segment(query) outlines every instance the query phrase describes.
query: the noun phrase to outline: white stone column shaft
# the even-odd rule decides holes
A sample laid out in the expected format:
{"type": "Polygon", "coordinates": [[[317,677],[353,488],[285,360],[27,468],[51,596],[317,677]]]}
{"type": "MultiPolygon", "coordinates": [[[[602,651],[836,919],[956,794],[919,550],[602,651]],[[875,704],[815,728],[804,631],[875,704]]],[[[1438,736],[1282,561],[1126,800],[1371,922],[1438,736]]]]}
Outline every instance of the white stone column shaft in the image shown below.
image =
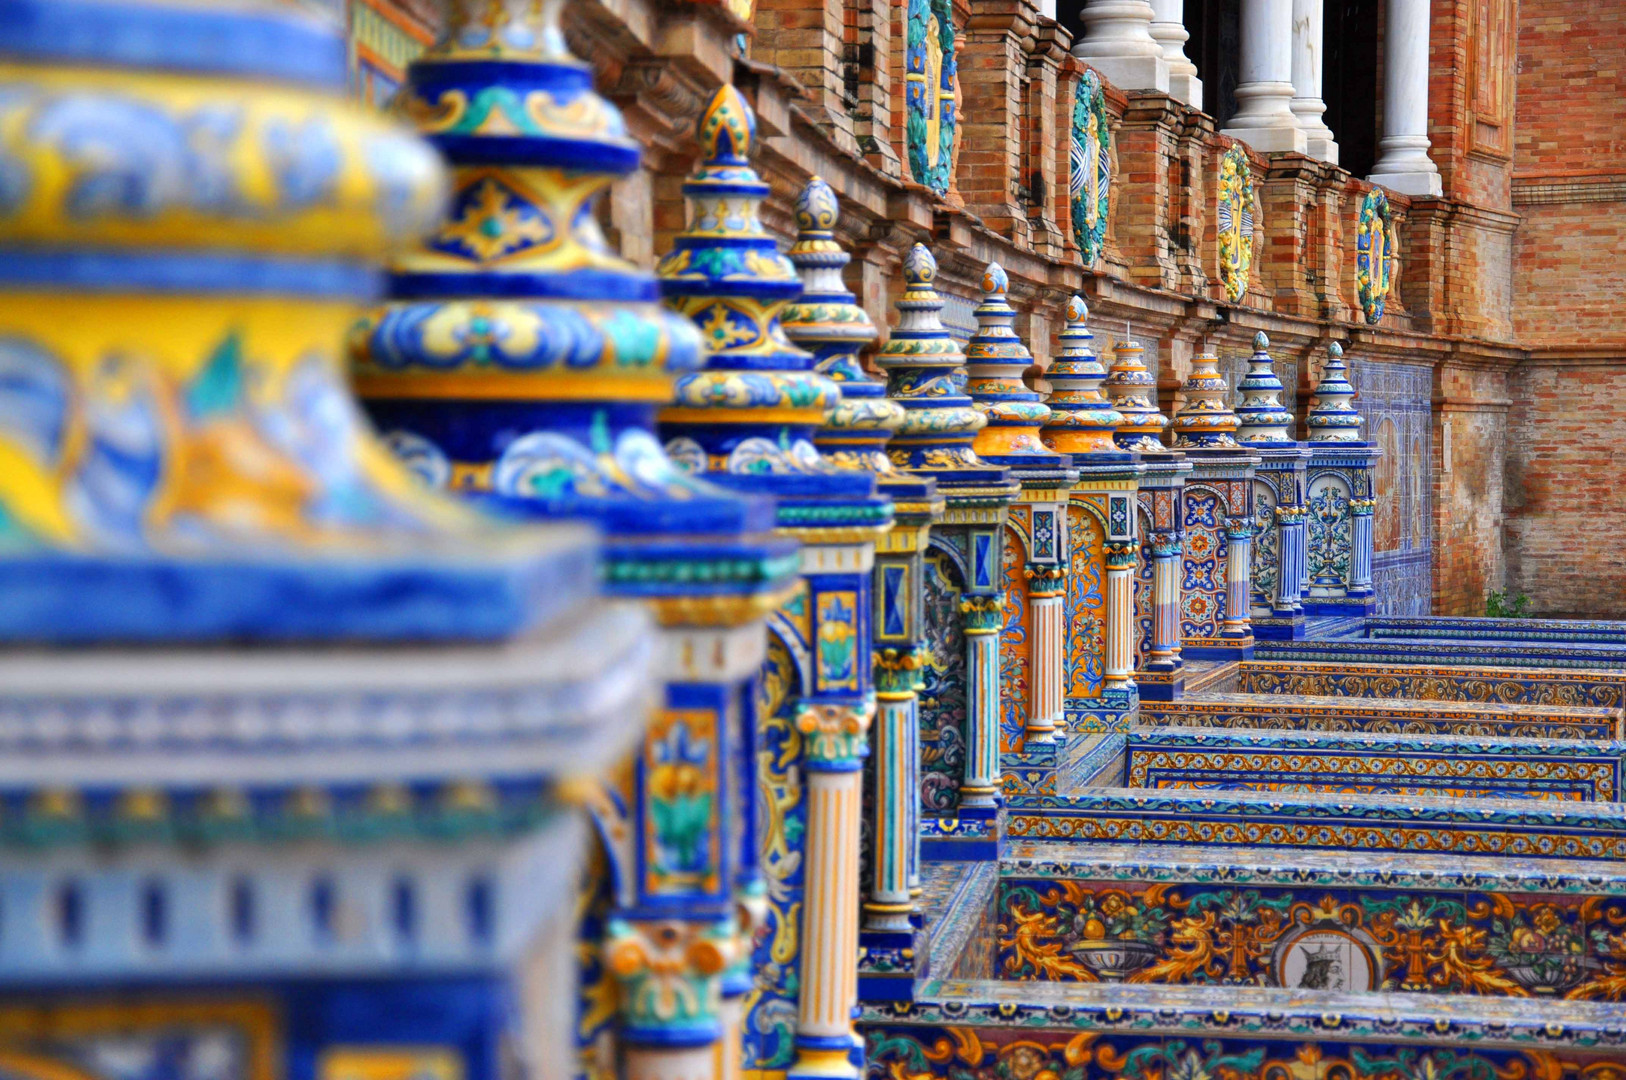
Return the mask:
{"type": "Polygon", "coordinates": [[[1326,107],[1323,97],[1324,22],[1323,14],[1324,0],[1292,0],[1293,47],[1291,65],[1291,79],[1295,92],[1290,106],[1306,138],[1306,152],[1312,157],[1334,164],[1338,162],[1338,146],[1323,117],[1326,107]]]}
{"type": "Polygon", "coordinates": [[[1306,152],[1306,138],[1290,105],[1295,94],[1292,80],[1293,0],[1243,0],[1237,112],[1223,132],[1245,142],[1260,153],[1306,152]]]}
{"type": "Polygon", "coordinates": [[[1069,28],[1079,35],[1073,47],[1073,54],[1092,66],[1108,81],[1123,90],[1155,90],[1167,93],[1170,89],[1170,73],[1163,46],[1152,36],[1153,8],[1146,0],[1088,0],[1082,14],[1083,29],[1069,28]]]}
{"type": "Polygon", "coordinates": [[[1428,103],[1430,0],[1388,0],[1385,34],[1384,133],[1379,145],[1379,156],[1369,180],[1410,196],[1437,196],[1442,193],[1441,178],[1429,154],[1428,103]]]}
{"type": "Polygon", "coordinates": [[[1171,96],[1201,110],[1203,102],[1202,84],[1195,66],[1184,51],[1190,36],[1183,22],[1184,0],[1151,0],[1154,16],[1150,29],[1152,37],[1159,43],[1169,70],[1169,92],[1171,96]]]}

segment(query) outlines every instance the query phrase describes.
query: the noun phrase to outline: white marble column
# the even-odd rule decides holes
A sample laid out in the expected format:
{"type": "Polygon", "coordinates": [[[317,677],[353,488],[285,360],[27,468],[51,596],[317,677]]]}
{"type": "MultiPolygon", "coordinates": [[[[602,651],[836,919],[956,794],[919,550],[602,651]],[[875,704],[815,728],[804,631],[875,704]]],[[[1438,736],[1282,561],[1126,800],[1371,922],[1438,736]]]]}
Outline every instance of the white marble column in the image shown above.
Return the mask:
{"type": "Polygon", "coordinates": [[[1102,77],[1122,90],[1155,90],[1167,93],[1171,89],[1169,65],[1164,57],[1164,47],[1152,36],[1153,6],[1146,0],[1088,0],[1082,13],[1083,31],[1073,47],[1073,54],[1099,71],[1102,77]]]}
{"type": "Polygon", "coordinates": [[[1290,105],[1295,93],[1292,80],[1293,0],[1243,0],[1237,112],[1223,132],[1245,142],[1259,153],[1306,152],[1306,138],[1290,105]]]}
{"type": "Polygon", "coordinates": [[[1334,164],[1338,164],[1339,154],[1334,134],[1322,119],[1327,106],[1323,99],[1323,71],[1324,39],[1323,0],[1292,0],[1293,47],[1291,65],[1291,78],[1294,88],[1291,108],[1306,138],[1306,151],[1311,157],[1334,164]]]}
{"type": "Polygon", "coordinates": [[[1202,109],[1202,84],[1195,66],[1185,53],[1185,47],[1190,36],[1183,23],[1184,0],[1151,0],[1154,16],[1150,29],[1152,37],[1159,43],[1169,70],[1169,92],[1171,96],[1198,109],[1202,109]]]}
{"type": "Polygon", "coordinates": [[[1379,158],[1368,180],[1404,194],[1416,196],[1439,196],[1442,192],[1441,178],[1429,154],[1428,103],[1430,0],[1388,0],[1385,36],[1384,133],[1379,145],[1379,158]]]}

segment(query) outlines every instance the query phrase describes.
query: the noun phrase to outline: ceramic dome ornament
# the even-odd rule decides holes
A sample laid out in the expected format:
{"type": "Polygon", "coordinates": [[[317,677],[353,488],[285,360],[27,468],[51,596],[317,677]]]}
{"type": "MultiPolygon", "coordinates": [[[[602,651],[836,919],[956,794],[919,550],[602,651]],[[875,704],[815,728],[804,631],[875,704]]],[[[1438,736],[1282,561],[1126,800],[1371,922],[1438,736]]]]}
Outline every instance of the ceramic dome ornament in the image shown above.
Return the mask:
{"type": "Polygon", "coordinates": [[[682,188],[690,209],[689,225],[656,268],[668,306],[691,319],[701,332],[706,367],[679,379],[672,404],[660,414],[662,433],[674,457],[718,473],[753,474],[809,472],[827,468],[811,439],[841,395],[831,378],[814,370],[814,357],[792,344],[782,328],[781,312],[804,288],[795,268],[760,224],[759,206],[770,190],[748,163],[755,137],[755,116],[735,86],[725,84],[713,97],[696,129],[704,160],[682,188]]]}
{"type": "Polygon", "coordinates": [[[1119,447],[1124,450],[1143,453],[1167,453],[1168,449],[1161,440],[1162,433],[1169,425],[1169,421],[1156,406],[1156,380],[1144,363],[1144,348],[1138,341],[1127,339],[1114,344],[1114,361],[1102,386],[1115,410],[1124,417],[1114,436],[1119,447]]]}
{"type": "Polygon", "coordinates": [[[1066,306],[1064,327],[1056,336],[1057,349],[1046,377],[1053,389],[1047,401],[1051,411],[1041,431],[1041,440],[1053,450],[1072,454],[1120,452],[1113,435],[1124,419],[1101,393],[1100,388],[1106,376],[1093,347],[1093,334],[1088,327],[1088,306],[1082,298],[1074,295],[1066,306]]]}
{"type": "Polygon", "coordinates": [[[1268,336],[1262,330],[1254,336],[1254,351],[1248,360],[1248,369],[1237,388],[1242,400],[1235,410],[1238,423],[1236,438],[1239,443],[1250,445],[1293,443],[1292,430],[1294,418],[1280,400],[1285,388],[1273,369],[1268,336]]]}
{"type": "Polygon", "coordinates": [[[839,387],[842,400],[830,410],[814,443],[833,466],[896,475],[885,447],[905,417],[902,407],[886,398],[884,385],[864,371],[857,354],[879,337],[879,331],[842,281],[842,271],[852,257],[833,239],[840,206],[834,192],[822,178],[814,177],[798,196],[795,206],[799,237],[786,255],[802,277],[802,297],[782,311],[781,324],[788,339],[814,354],[816,371],[831,378],[839,387]]]}
{"type": "Polygon", "coordinates": [[[0,457],[0,543],[9,556],[0,574],[22,591],[0,610],[0,637],[38,640],[498,636],[526,625],[536,574],[563,558],[564,572],[591,574],[592,550],[571,556],[495,530],[464,508],[423,492],[360,421],[343,379],[338,348],[359,304],[377,295],[381,276],[367,267],[432,226],[446,178],[430,147],[344,95],[344,47],[323,25],[276,8],[17,1],[0,27],[0,47],[11,65],[3,146],[0,309],[0,457]],[[234,119],[208,139],[191,134],[216,114],[234,119]],[[78,19],[101,27],[99,34],[46,33],[78,19]]]}
{"type": "Polygon", "coordinates": [[[1032,355],[1013,328],[1017,313],[1008,303],[1009,278],[998,262],[988,264],[982,280],[984,296],[974,312],[978,328],[966,346],[967,392],[988,421],[972,444],[978,455],[1009,465],[1064,468],[1067,460],[1044,445],[1038,433],[1051,414],[1040,395],[1027,387],[1022,376],[1033,363],[1032,355]]]}
{"type": "Polygon", "coordinates": [[[1360,442],[1361,418],[1351,404],[1356,392],[1348,381],[1342,346],[1337,341],[1327,345],[1327,356],[1306,421],[1310,441],[1315,443],[1360,442]]]}
{"type": "Polygon", "coordinates": [[[1173,420],[1171,427],[1177,448],[1238,449],[1238,443],[1234,435],[1238,425],[1237,418],[1228,405],[1229,388],[1217,368],[1219,357],[1209,349],[1193,357],[1191,374],[1181,388],[1185,401],[1173,420]]]}
{"type": "Polygon", "coordinates": [[[905,409],[905,418],[889,450],[895,466],[911,470],[993,469],[978,458],[971,445],[988,420],[961,388],[966,356],[939,319],[944,303],[934,287],[938,266],[927,247],[917,243],[905,258],[902,269],[906,290],[896,305],[901,320],[876,356],[876,365],[888,373],[887,395],[905,409]]]}

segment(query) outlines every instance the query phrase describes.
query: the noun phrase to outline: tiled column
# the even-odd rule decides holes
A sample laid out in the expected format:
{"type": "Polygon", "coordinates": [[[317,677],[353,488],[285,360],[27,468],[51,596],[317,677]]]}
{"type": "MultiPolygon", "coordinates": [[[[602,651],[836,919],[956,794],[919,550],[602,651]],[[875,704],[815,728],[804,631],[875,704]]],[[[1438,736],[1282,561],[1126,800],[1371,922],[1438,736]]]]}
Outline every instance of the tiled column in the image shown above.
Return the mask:
{"type": "Polygon", "coordinates": [[[833,704],[802,706],[795,722],[804,739],[803,765],[807,775],[806,885],[802,912],[801,986],[798,999],[797,1056],[786,1077],[857,1077],[850,1055],[856,1041],[851,1016],[857,1004],[859,854],[863,756],[872,711],[866,706],[833,704]]]}
{"type": "Polygon", "coordinates": [[[1292,0],[1292,44],[1291,77],[1294,89],[1291,108],[1306,139],[1306,152],[1312,157],[1334,164],[1338,163],[1338,148],[1334,135],[1323,119],[1326,106],[1322,98],[1324,41],[1323,0],[1292,0]]]}
{"type": "Polygon", "coordinates": [[[1105,552],[1107,571],[1107,637],[1104,683],[1108,689],[1123,689],[1130,687],[1134,663],[1134,633],[1135,629],[1133,587],[1133,577],[1136,560],[1136,545],[1132,543],[1107,545],[1105,552]]]}
{"type": "Polygon", "coordinates": [[[1365,598],[1373,595],[1372,571],[1373,549],[1373,516],[1375,505],[1375,499],[1357,498],[1351,500],[1350,506],[1352,518],[1352,544],[1349,587],[1347,595],[1352,598],[1365,598]]]}
{"type": "Polygon", "coordinates": [[[1171,670],[1181,664],[1178,619],[1179,595],[1179,563],[1184,541],[1178,532],[1162,532],[1154,535],[1150,546],[1153,560],[1153,623],[1150,655],[1145,666],[1151,670],[1171,670]]]}
{"type": "Polygon", "coordinates": [[[1290,617],[1302,612],[1301,592],[1305,575],[1305,509],[1301,506],[1277,506],[1276,513],[1278,532],[1278,569],[1276,594],[1272,601],[1272,614],[1279,617],[1290,617]]]}
{"type": "Polygon", "coordinates": [[[1082,14],[1083,33],[1073,46],[1073,54],[1098,70],[1105,79],[1122,90],[1155,90],[1166,93],[1170,91],[1170,73],[1163,47],[1152,35],[1153,7],[1145,0],[1089,0],[1082,14]]]}
{"type": "Polygon", "coordinates": [[[990,808],[997,805],[996,795],[1000,780],[999,745],[999,674],[998,635],[1003,623],[1003,602],[1000,596],[967,597],[961,604],[967,653],[966,684],[967,719],[965,773],[960,792],[962,808],[990,808]]]}
{"type": "Polygon", "coordinates": [[[1062,662],[1065,649],[1063,608],[1066,570],[1059,566],[1030,566],[1028,570],[1030,611],[1029,669],[1031,674],[1030,698],[1026,727],[1026,742],[1030,745],[1052,742],[1063,713],[1062,662]]]}
{"type": "Polygon", "coordinates": [[[1237,90],[1238,110],[1223,133],[1244,141],[1260,153],[1306,152],[1306,139],[1290,106],[1295,93],[1292,78],[1292,0],[1242,0],[1242,37],[1239,78],[1237,90]]]}
{"type": "Polygon", "coordinates": [[[865,929],[881,931],[909,931],[914,908],[910,877],[912,872],[918,874],[918,700],[916,681],[925,659],[921,647],[912,646],[876,651],[876,675],[878,707],[874,739],[875,798],[870,879],[863,906],[865,929]]]}
{"type": "Polygon", "coordinates": [[[1251,595],[1251,557],[1252,523],[1243,519],[1233,519],[1227,527],[1226,611],[1221,630],[1221,637],[1242,638],[1251,637],[1250,601],[1251,595]]]}
{"type": "Polygon", "coordinates": [[[1428,103],[1430,0],[1388,0],[1385,27],[1384,132],[1379,144],[1379,158],[1367,180],[1411,196],[1436,197],[1442,193],[1441,177],[1429,154],[1428,103]]]}

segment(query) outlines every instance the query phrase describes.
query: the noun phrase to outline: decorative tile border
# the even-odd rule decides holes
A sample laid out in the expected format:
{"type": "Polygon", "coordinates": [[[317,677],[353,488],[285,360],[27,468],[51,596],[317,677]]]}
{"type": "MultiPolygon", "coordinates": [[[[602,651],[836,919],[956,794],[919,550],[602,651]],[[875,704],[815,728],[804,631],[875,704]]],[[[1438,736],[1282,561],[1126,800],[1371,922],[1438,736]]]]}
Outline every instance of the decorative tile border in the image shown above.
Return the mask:
{"type": "Polygon", "coordinates": [[[1499,702],[1459,702],[1326,697],[1283,694],[1211,694],[1168,702],[1142,702],[1142,723],[1155,726],[1375,732],[1558,739],[1607,739],[1620,737],[1622,724],[1620,710],[1563,706],[1510,705],[1499,702]]]}
{"type": "Polygon", "coordinates": [[[1292,733],[1164,727],[1131,734],[1127,744],[1126,782],[1129,787],[1151,789],[1186,788],[1283,791],[1316,790],[1365,794],[1438,795],[1608,802],[1619,796],[1622,753],[1626,743],[1570,740],[1532,740],[1323,732],[1292,733]]]}
{"type": "Polygon", "coordinates": [[[1554,669],[1447,666],[1398,666],[1252,660],[1241,665],[1236,691],[1257,694],[1284,694],[1449,701],[1472,701],[1526,704],[1620,708],[1626,700],[1626,676],[1582,673],[1554,669]]]}

